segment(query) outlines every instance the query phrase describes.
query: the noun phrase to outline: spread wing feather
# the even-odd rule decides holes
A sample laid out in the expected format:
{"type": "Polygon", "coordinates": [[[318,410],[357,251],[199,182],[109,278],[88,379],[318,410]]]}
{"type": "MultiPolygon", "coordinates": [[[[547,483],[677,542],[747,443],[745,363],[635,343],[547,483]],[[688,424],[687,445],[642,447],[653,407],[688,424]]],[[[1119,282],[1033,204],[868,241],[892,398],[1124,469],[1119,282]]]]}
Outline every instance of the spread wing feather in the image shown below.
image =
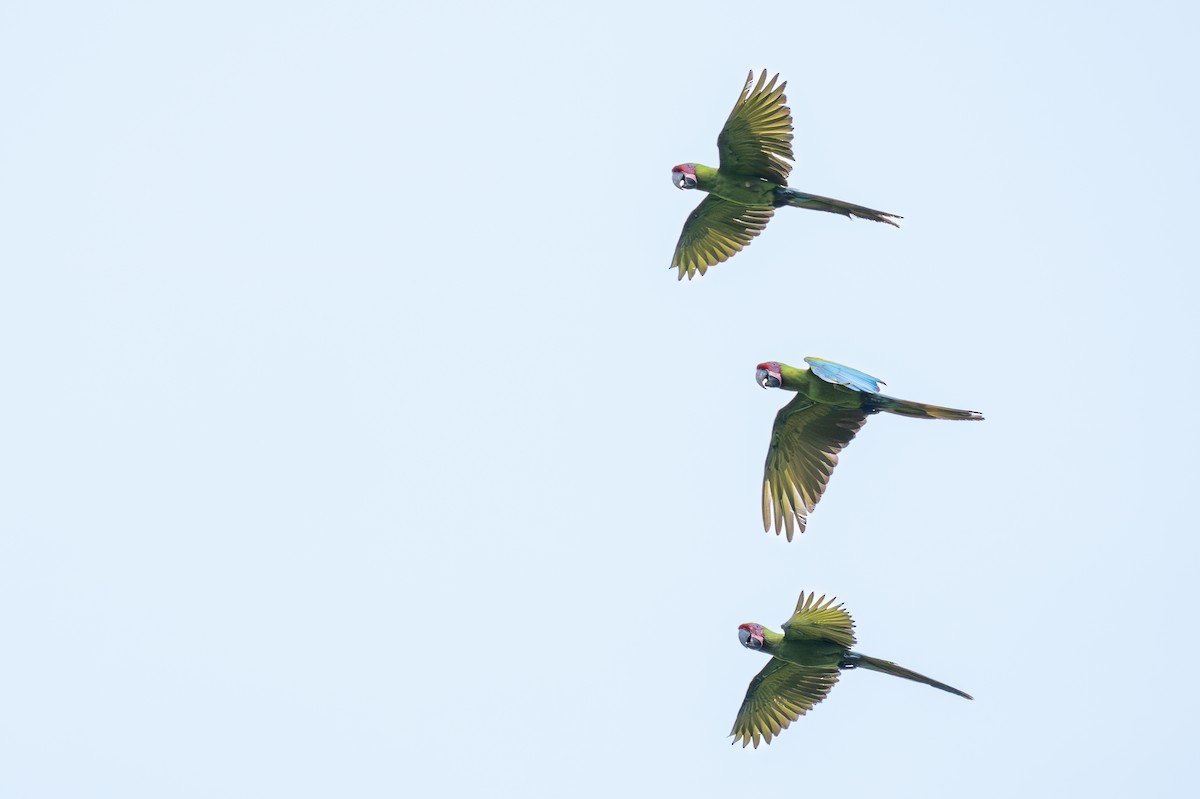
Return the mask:
{"type": "Polygon", "coordinates": [[[819,598],[814,594],[801,592],[793,615],[783,626],[784,636],[790,639],[809,640],[825,640],[846,648],[852,647],[856,641],[853,628],[854,623],[850,615],[840,603],[835,605],[836,598],[826,599],[823,595],[819,598]]]}
{"type": "Polygon", "coordinates": [[[793,126],[790,110],[786,104],[786,81],[777,85],[778,73],[767,82],[765,69],[752,90],[753,75],[751,71],[741,94],[718,137],[719,169],[734,174],[759,177],[785,186],[794,160],[791,143],[793,126]]]}
{"type": "Polygon", "coordinates": [[[686,275],[690,280],[698,271],[702,276],[708,267],[724,261],[743,249],[763,229],[773,216],[774,209],[769,206],[748,206],[724,200],[710,193],[686,219],[671,265],[678,268],[680,280],[686,275]]]}
{"type": "Polygon", "coordinates": [[[804,533],[807,514],[814,510],[838,461],[838,454],[853,438],[865,422],[868,412],[858,409],[845,409],[817,403],[798,393],[795,398],[777,413],[765,465],[762,504],[764,530],[770,531],[773,522],[776,534],[785,529],[787,538],[791,542],[796,528],[804,533]]]}
{"type": "Polygon", "coordinates": [[[826,697],[839,677],[837,666],[803,666],[774,658],[751,681],[730,735],[745,746],[752,743],[756,749],[762,739],[769,744],[772,738],[826,697]]]}

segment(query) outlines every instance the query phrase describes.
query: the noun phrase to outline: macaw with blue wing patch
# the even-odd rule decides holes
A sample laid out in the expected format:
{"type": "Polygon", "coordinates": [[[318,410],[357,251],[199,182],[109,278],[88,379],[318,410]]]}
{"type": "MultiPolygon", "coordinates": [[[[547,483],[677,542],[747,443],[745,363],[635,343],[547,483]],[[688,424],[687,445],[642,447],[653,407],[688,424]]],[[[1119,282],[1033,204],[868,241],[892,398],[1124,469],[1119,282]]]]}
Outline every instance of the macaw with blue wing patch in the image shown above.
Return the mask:
{"type": "Polygon", "coordinates": [[[893,225],[900,216],[788,188],[787,181],[794,159],[792,148],[792,120],[784,92],[786,81],[777,85],[778,73],[767,83],[765,69],[752,90],[753,71],[749,75],[740,96],[718,137],[719,168],[713,168],[695,162],[674,166],[671,179],[679,189],[696,189],[709,194],[686,220],[672,262],[679,279],[705,273],[708,268],[733,256],[762,231],[777,207],[790,206],[829,212],[893,225]]]}
{"type": "Polygon", "coordinates": [[[980,412],[935,406],[894,398],[878,393],[883,381],[855,369],[818,358],[809,357],[804,359],[809,366],[798,368],[774,361],[757,364],[755,380],[764,388],[780,388],[797,394],[776,416],[765,466],[762,501],[764,530],[770,531],[773,519],[776,535],[784,528],[790,542],[796,529],[804,533],[808,514],[814,510],[838,461],[838,453],[851,441],[870,415],[881,411],[921,419],[982,420],[980,412]]]}
{"type": "Polygon", "coordinates": [[[840,603],[802,592],[793,615],[782,627],[782,634],[755,623],[741,624],[738,629],[739,641],[747,648],[771,655],[772,659],[751,682],[730,734],[745,747],[752,742],[756,749],[762,739],[767,743],[827,696],[843,670],[863,668],[925,684],[967,699],[973,699],[969,694],[888,661],[851,651],[856,642],[853,619],[840,603]]]}

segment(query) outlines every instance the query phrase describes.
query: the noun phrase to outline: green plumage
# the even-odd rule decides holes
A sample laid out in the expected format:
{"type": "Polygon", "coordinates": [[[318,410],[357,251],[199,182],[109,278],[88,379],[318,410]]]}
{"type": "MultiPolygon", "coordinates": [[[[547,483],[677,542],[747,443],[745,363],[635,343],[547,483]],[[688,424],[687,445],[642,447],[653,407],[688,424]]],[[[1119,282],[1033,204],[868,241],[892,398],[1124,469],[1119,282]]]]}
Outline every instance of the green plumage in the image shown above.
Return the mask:
{"type": "Polygon", "coordinates": [[[751,71],[739,98],[718,137],[719,169],[692,162],[676,167],[676,174],[686,173],[691,181],[680,188],[696,188],[709,194],[687,218],[671,264],[679,270],[679,278],[703,275],[708,267],[724,261],[745,247],[766,225],[777,207],[790,206],[824,211],[896,225],[897,215],[787,188],[787,182],[794,158],[792,147],[792,120],[784,92],[786,82],[778,83],[778,73],[768,83],[765,69],[755,84],[751,71]]]}
{"type": "Polygon", "coordinates": [[[771,387],[795,392],[796,396],[776,413],[764,469],[762,508],[764,530],[784,531],[789,542],[797,529],[804,533],[808,514],[814,511],[838,462],[839,454],[857,434],[869,416],[881,411],[914,418],[958,420],[983,420],[978,412],[925,404],[891,397],[864,388],[880,385],[873,378],[854,387],[825,379],[818,371],[842,370],[864,379],[870,377],[822,359],[805,358],[814,368],[797,368],[778,362],[760,363],[756,378],[762,385],[769,375],[771,387]]]}
{"type": "Polygon", "coordinates": [[[754,624],[743,624],[738,631],[746,630],[744,645],[771,655],[772,659],[751,682],[730,734],[744,745],[766,743],[827,696],[844,669],[865,668],[929,685],[968,699],[973,697],[957,689],[887,661],[863,655],[849,650],[856,643],[853,619],[840,603],[802,592],[793,615],[782,627],[781,634],[754,624]],[[753,638],[761,635],[761,645],[753,638]]]}

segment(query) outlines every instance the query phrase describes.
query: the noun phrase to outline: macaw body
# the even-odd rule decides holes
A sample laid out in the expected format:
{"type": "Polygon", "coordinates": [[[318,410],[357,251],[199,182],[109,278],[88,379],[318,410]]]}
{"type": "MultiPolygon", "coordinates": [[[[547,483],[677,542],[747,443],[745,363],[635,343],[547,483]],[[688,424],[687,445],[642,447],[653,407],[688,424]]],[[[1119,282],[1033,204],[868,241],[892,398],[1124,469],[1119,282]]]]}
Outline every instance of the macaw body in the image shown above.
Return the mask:
{"type": "Polygon", "coordinates": [[[804,359],[808,367],[798,368],[774,361],[758,364],[755,381],[764,388],[778,388],[794,392],[798,395],[777,412],[765,465],[762,504],[764,530],[770,531],[773,522],[776,534],[784,530],[790,542],[796,529],[804,533],[808,514],[814,510],[838,461],[838,454],[855,436],[870,415],[883,411],[912,418],[962,420],[983,420],[981,413],[903,400],[878,393],[883,381],[852,368],[810,356],[804,359]]]}
{"type": "Polygon", "coordinates": [[[898,226],[893,220],[900,216],[825,197],[801,192],[786,186],[792,166],[792,122],[784,91],[787,82],[776,85],[778,74],[767,83],[765,69],[752,91],[752,71],[739,98],[718,137],[719,168],[687,162],[674,167],[671,179],[681,189],[697,189],[709,194],[686,220],[672,262],[680,279],[706,273],[707,268],[732,257],[760,233],[778,207],[789,206],[819,210],[898,226]]]}
{"type": "Polygon", "coordinates": [[[684,173],[690,167],[696,183],[690,187],[743,206],[768,206],[775,208],[786,206],[801,207],[841,214],[850,217],[865,218],[897,226],[889,217],[899,217],[841,201],[797,191],[788,187],[785,183],[776,183],[767,179],[712,167],[697,163],[679,165],[676,169],[684,173]]]}
{"type": "Polygon", "coordinates": [[[692,165],[696,181],[694,188],[714,195],[722,199],[748,206],[769,206],[776,207],[777,193],[780,189],[786,187],[768,180],[752,176],[740,175],[696,163],[692,165]]]}
{"type": "MultiPolygon", "coordinates": [[[[855,409],[863,409],[869,398],[874,395],[841,383],[823,379],[809,367],[799,368],[778,362],[779,385],[771,386],[796,393],[815,402],[838,408],[855,409]]],[[[814,358],[805,358],[806,362],[822,360],[814,358]]]]}
{"type": "Polygon", "coordinates": [[[844,669],[864,668],[925,684],[967,699],[973,698],[964,692],[888,661],[854,652],[850,648],[856,643],[853,620],[841,604],[834,605],[835,600],[802,592],[793,615],[783,626],[783,632],[776,632],[756,623],[741,624],[737,630],[743,646],[769,655],[773,658],[750,683],[730,735],[745,746],[752,743],[756,749],[762,739],[769,744],[772,738],[826,697],[844,669]]]}

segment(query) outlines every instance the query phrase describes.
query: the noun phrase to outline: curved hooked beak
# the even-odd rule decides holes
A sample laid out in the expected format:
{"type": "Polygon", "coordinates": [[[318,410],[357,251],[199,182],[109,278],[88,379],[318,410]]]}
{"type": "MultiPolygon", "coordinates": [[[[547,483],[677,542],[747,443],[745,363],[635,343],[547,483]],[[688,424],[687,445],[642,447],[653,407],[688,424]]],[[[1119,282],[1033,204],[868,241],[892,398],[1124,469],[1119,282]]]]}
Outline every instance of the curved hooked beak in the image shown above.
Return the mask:
{"type": "Polygon", "coordinates": [[[757,650],[763,648],[763,636],[751,632],[747,627],[742,627],[738,629],[739,640],[744,647],[757,650]]]}
{"type": "Polygon", "coordinates": [[[691,175],[680,170],[672,170],[672,181],[680,190],[689,189],[694,189],[697,185],[697,181],[694,175],[691,175]]]}
{"type": "Polygon", "coordinates": [[[766,368],[758,368],[756,371],[756,382],[765,389],[777,387],[781,387],[781,376],[778,371],[766,368]]]}

